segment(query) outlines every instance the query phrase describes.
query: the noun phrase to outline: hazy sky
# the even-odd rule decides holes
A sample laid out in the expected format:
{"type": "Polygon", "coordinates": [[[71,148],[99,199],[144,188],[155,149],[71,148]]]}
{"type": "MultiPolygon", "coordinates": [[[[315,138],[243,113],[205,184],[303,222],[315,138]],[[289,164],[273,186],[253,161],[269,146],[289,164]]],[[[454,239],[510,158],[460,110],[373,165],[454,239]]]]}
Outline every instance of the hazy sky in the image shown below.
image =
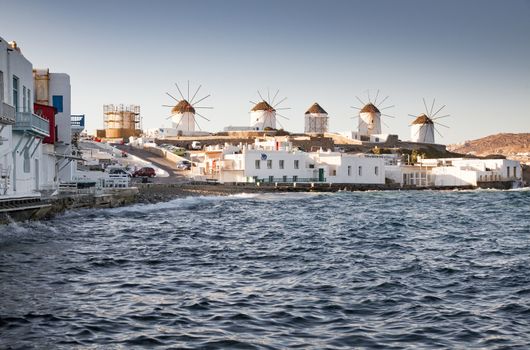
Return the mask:
{"type": "Polygon", "coordinates": [[[201,129],[217,131],[228,125],[249,125],[250,100],[259,100],[256,90],[275,92],[279,88],[281,97],[289,97],[283,105],[292,109],[284,112],[290,120],[279,120],[289,131],[303,131],[304,111],[316,100],[329,113],[331,131],[356,130],[355,110],[349,106],[360,106],[355,96],[365,99],[367,89],[374,95],[378,88],[394,108],[385,110],[396,119],[384,118],[383,132],[397,133],[404,140],[409,138],[410,115],[424,112],[422,97],[448,105],[444,110],[452,116],[443,120],[451,129],[439,128],[444,137],[437,140],[443,143],[459,142],[499,132],[530,132],[530,0],[485,1],[481,0],[325,1],[48,1],[0,0],[0,34],[4,39],[17,41],[23,53],[37,67],[70,74],[72,87],[72,113],[86,113],[88,130],[102,127],[102,105],[106,103],[140,104],[145,129],[168,125],[169,108],[160,107],[173,101],[164,92],[179,96],[174,82],[184,86],[189,79],[193,87],[203,84],[200,94],[212,93],[206,104],[216,108],[203,112],[212,122],[200,121],[201,129]]]}

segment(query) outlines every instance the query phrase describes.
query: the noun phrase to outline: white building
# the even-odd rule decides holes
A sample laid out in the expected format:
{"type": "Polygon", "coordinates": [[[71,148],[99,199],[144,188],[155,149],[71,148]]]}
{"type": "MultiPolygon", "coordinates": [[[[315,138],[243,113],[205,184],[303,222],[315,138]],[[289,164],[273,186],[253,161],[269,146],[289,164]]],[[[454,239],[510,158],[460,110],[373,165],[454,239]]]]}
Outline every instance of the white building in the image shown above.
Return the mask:
{"type": "Polygon", "coordinates": [[[265,101],[261,101],[254,106],[251,110],[250,115],[250,127],[256,130],[263,130],[267,128],[276,129],[276,111],[270,104],[265,101]]]}
{"type": "Polygon", "coordinates": [[[42,145],[43,139],[50,135],[50,126],[48,120],[33,114],[33,66],[22,54],[20,49],[15,42],[8,43],[0,37],[0,198],[15,197],[39,196],[38,190],[46,183],[41,174],[42,170],[47,168],[46,162],[47,158],[43,158],[42,145]]]}
{"type": "Polygon", "coordinates": [[[386,166],[386,177],[401,185],[423,187],[431,186],[444,187],[475,186],[486,186],[490,183],[497,182],[495,183],[503,182],[517,184],[522,183],[522,170],[520,162],[506,159],[475,159],[453,158],[441,158],[439,159],[420,159],[417,164],[411,165],[386,166]]]}
{"type": "Polygon", "coordinates": [[[411,127],[411,142],[428,143],[435,143],[434,136],[434,123],[426,114],[421,114],[412,122],[411,127]]]}
{"type": "Polygon", "coordinates": [[[329,119],[328,114],[319,104],[315,102],[305,113],[305,124],[304,133],[317,133],[322,134],[328,132],[328,127],[329,119]]]}
{"type": "Polygon", "coordinates": [[[216,179],[223,183],[228,182],[254,182],[289,183],[306,182],[327,183],[362,184],[385,184],[384,159],[380,156],[357,154],[346,154],[337,152],[325,151],[307,153],[294,149],[289,141],[283,140],[277,138],[264,141],[257,141],[252,145],[242,145],[238,147],[210,149],[205,152],[204,159],[194,169],[194,175],[216,179]]]}
{"type": "Polygon", "coordinates": [[[35,69],[33,73],[35,90],[35,102],[45,105],[52,106],[56,109],[57,113],[55,117],[56,135],[55,148],[54,152],[57,164],[58,177],[60,182],[70,182],[72,179],[72,174],[75,172],[76,166],[72,156],[71,95],[70,75],[63,73],[50,73],[48,69],[35,69]]]}

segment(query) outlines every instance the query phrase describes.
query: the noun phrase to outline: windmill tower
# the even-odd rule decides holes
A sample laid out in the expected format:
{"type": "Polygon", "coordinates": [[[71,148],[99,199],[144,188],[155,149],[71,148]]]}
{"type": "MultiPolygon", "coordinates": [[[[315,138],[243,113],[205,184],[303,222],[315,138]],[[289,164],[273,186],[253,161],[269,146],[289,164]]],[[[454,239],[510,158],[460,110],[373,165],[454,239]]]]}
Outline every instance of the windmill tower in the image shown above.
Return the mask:
{"type": "Polygon", "coordinates": [[[435,124],[446,128],[450,128],[449,127],[438,122],[436,120],[443,118],[449,117],[449,114],[441,116],[435,116],[442,111],[445,106],[440,107],[437,111],[433,113],[435,102],[434,98],[430,110],[427,106],[424,98],[423,101],[426,112],[417,116],[409,114],[409,116],[415,118],[411,124],[411,141],[421,143],[435,143],[435,137],[434,132],[438,133],[442,138],[442,134],[437,130],[435,124]]]}
{"type": "Polygon", "coordinates": [[[276,124],[277,122],[283,129],[283,127],[276,117],[277,115],[283,118],[289,120],[277,111],[291,109],[286,107],[278,108],[279,105],[287,99],[286,97],[275,103],[276,98],[279,92],[279,89],[274,96],[271,101],[269,90],[267,94],[268,99],[264,99],[260,92],[256,91],[261,99],[261,101],[257,103],[253,101],[249,101],[254,105],[250,112],[250,125],[254,130],[277,129],[276,124]]]}
{"type": "Polygon", "coordinates": [[[196,114],[207,121],[211,121],[196,111],[196,109],[213,109],[213,107],[203,106],[198,106],[199,103],[211,96],[209,94],[195,101],[195,99],[202,85],[199,85],[192,97],[190,99],[190,85],[188,80],[187,89],[187,98],[185,98],[177,83],[175,85],[181,97],[180,100],[175,97],[168,92],[165,93],[178,103],[174,105],[162,105],[165,107],[171,107],[171,114],[167,119],[172,119],[172,127],[177,130],[177,134],[194,134],[196,131],[196,127],[201,130],[196,118],[196,114]]]}
{"type": "Polygon", "coordinates": [[[328,114],[319,104],[315,102],[305,113],[305,124],[304,133],[317,133],[322,134],[328,132],[328,114]]]}
{"type": "Polygon", "coordinates": [[[352,108],[359,110],[358,119],[359,117],[358,126],[358,132],[360,136],[368,136],[382,134],[381,124],[384,123],[381,118],[383,116],[391,118],[395,117],[381,112],[384,110],[394,107],[394,105],[382,107],[383,103],[387,100],[389,96],[387,96],[378,102],[379,95],[379,91],[378,89],[373,102],[370,96],[370,92],[367,91],[368,102],[363,101],[357,96],[355,96],[363,107],[358,107],[352,106],[352,108]]]}

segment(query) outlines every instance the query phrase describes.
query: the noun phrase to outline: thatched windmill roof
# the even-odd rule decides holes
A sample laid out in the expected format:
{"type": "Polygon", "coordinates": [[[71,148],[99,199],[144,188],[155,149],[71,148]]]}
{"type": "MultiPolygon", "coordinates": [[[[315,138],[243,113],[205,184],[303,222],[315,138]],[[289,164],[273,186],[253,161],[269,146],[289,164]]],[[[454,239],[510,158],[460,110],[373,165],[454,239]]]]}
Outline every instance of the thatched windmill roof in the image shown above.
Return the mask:
{"type": "Polygon", "coordinates": [[[327,113],[319,104],[315,102],[305,113],[306,114],[327,114],[327,113]]]}
{"type": "Polygon", "coordinates": [[[424,114],[420,114],[412,123],[412,125],[417,124],[434,124],[434,122],[426,115],[424,114]]]}
{"type": "Polygon", "coordinates": [[[265,101],[262,101],[258,103],[250,110],[253,111],[265,111],[274,112],[276,111],[270,104],[265,101]]]}
{"type": "Polygon", "coordinates": [[[360,113],[380,113],[379,109],[373,104],[371,103],[367,103],[360,111],[360,113]]]}
{"type": "Polygon", "coordinates": [[[193,106],[186,100],[180,100],[172,109],[172,113],[175,114],[188,112],[195,113],[195,110],[193,106]]]}

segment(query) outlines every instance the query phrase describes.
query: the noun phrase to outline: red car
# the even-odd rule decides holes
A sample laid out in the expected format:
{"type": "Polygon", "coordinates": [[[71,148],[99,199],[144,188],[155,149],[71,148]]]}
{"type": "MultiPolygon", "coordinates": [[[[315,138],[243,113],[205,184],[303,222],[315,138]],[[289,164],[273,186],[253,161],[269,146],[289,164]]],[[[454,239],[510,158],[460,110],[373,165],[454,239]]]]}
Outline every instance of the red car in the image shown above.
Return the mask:
{"type": "Polygon", "coordinates": [[[153,177],[156,175],[154,169],[150,167],[143,167],[132,173],[133,177],[153,177]]]}

